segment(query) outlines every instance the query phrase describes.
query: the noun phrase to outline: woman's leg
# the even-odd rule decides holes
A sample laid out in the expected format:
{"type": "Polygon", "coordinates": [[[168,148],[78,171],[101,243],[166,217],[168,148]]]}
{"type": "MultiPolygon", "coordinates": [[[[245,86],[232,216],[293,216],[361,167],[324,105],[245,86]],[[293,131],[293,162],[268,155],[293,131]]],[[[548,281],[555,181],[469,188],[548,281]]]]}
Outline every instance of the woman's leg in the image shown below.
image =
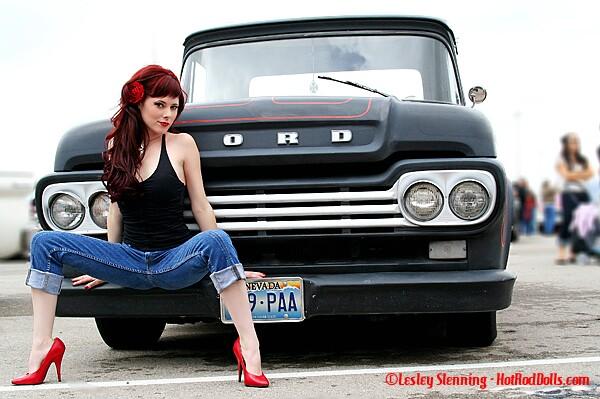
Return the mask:
{"type": "Polygon", "coordinates": [[[571,233],[569,229],[572,218],[572,214],[575,207],[574,193],[564,192],[561,194],[562,212],[562,219],[559,234],[559,249],[558,260],[567,260],[573,255],[570,249],[571,233]]]}
{"type": "Polygon", "coordinates": [[[531,218],[529,222],[528,231],[530,235],[532,235],[536,234],[536,229],[537,221],[536,214],[537,212],[535,208],[531,210],[531,218]]]}
{"type": "Polygon", "coordinates": [[[544,209],[545,213],[544,221],[545,227],[545,234],[550,235],[552,234],[554,230],[555,216],[555,209],[553,204],[547,204],[544,209]]]}
{"type": "Polygon", "coordinates": [[[33,307],[33,324],[32,347],[28,363],[28,373],[36,371],[39,367],[41,362],[50,349],[53,343],[52,334],[55,312],[57,301],[57,295],[50,294],[39,289],[32,288],[31,291],[33,307]]]}
{"type": "Polygon", "coordinates": [[[261,360],[259,350],[259,343],[252,318],[245,281],[245,273],[229,235],[221,229],[205,230],[190,238],[187,242],[172,250],[159,255],[151,261],[159,264],[153,268],[154,273],[152,279],[157,286],[166,289],[178,289],[192,285],[209,274],[215,288],[220,295],[231,316],[240,339],[244,358],[247,364],[247,370],[253,374],[261,375],[261,360]]]}
{"type": "Polygon", "coordinates": [[[569,227],[573,219],[573,214],[578,205],[589,202],[590,198],[587,192],[563,192],[562,195],[563,212],[559,239],[561,243],[559,250],[559,259],[575,258],[575,252],[573,246],[573,235],[569,229],[569,227]],[[568,258],[566,256],[568,250],[568,258]]]}
{"type": "Polygon", "coordinates": [[[550,207],[550,211],[549,216],[550,214],[549,220],[550,218],[549,225],[549,234],[553,234],[555,229],[556,221],[556,209],[554,205],[551,205],[550,207]]]}
{"type": "Polygon", "coordinates": [[[521,235],[525,235],[526,233],[526,221],[523,219],[522,218],[519,222],[519,231],[521,235]]]}
{"type": "Polygon", "coordinates": [[[71,233],[47,231],[35,233],[31,240],[30,268],[26,282],[31,288],[33,309],[33,322],[32,347],[28,364],[29,372],[37,370],[42,360],[48,352],[53,342],[52,333],[58,296],[60,292],[63,279],[63,263],[67,263],[81,272],[113,283],[136,288],[150,288],[151,284],[147,280],[147,276],[136,270],[135,266],[140,260],[134,250],[128,250],[121,244],[109,243],[103,240],[71,233]]]}
{"type": "Polygon", "coordinates": [[[258,375],[262,374],[261,367],[261,361],[258,338],[254,326],[251,314],[246,285],[244,280],[238,280],[230,285],[221,292],[221,297],[231,316],[239,336],[243,354],[247,367],[248,372],[258,375]]]}
{"type": "Polygon", "coordinates": [[[254,327],[245,280],[245,275],[230,237],[225,231],[218,229],[207,232],[220,247],[225,261],[218,255],[210,259],[209,264],[214,262],[233,266],[223,269],[213,271],[211,278],[231,316],[232,320],[240,338],[242,353],[249,373],[261,375],[261,361],[258,338],[254,327]],[[240,265],[241,273],[235,266],[240,265]]]}

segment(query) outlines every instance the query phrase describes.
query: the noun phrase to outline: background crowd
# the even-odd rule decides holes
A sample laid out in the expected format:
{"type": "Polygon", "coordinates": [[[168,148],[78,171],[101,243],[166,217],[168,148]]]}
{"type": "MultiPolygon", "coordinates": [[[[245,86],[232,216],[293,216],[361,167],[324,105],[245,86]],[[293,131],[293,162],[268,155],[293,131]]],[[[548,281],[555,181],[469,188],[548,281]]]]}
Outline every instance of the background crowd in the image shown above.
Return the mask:
{"type": "MultiPolygon", "coordinates": [[[[561,265],[576,263],[589,264],[591,260],[600,260],[600,204],[594,202],[588,190],[588,183],[597,174],[586,157],[582,155],[579,137],[576,133],[567,133],[561,139],[561,150],[556,159],[554,167],[556,178],[554,183],[548,179],[543,182],[538,197],[525,178],[521,178],[514,182],[513,187],[516,211],[515,215],[518,219],[517,231],[519,235],[531,235],[539,233],[547,235],[557,235],[558,253],[554,263],[561,265]]],[[[597,148],[597,155],[600,161],[600,147],[597,148]]]]}

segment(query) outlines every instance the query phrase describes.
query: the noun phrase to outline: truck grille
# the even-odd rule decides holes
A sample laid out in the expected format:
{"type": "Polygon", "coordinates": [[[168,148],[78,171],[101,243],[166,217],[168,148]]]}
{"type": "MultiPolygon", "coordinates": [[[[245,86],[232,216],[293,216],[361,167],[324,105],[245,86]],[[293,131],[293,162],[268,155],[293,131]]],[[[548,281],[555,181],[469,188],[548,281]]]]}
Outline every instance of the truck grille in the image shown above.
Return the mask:
{"type": "MultiPolygon", "coordinates": [[[[323,189],[292,189],[258,190],[230,193],[212,193],[207,197],[214,210],[218,226],[232,235],[273,235],[306,233],[333,234],[348,233],[354,231],[392,232],[401,227],[412,226],[402,215],[396,197],[395,187],[387,189],[373,188],[340,187],[323,189]]],[[[184,216],[189,229],[199,231],[191,211],[190,201],[186,197],[184,216]]]]}

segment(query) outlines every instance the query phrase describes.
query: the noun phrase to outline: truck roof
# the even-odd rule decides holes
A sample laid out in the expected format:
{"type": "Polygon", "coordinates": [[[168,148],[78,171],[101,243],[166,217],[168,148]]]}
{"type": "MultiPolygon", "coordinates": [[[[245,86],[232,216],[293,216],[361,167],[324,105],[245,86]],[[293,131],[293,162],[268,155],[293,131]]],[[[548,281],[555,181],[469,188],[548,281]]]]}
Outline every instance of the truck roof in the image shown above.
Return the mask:
{"type": "Polygon", "coordinates": [[[346,16],[301,18],[276,20],[230,25],[202,30],[189,35],[184,42],[185,50],[184,59],[190,49],[200,45],[236,39],[250,38],[265,35],[276,35],[347,30],[410,30],[437,33],[446,39],[452,47],[456,48],[455,36],[451,29],[445,21],[436,17],[413,16],[396,16],[384,15],[380,16],[371,15],[367,16],[346,16]]]}

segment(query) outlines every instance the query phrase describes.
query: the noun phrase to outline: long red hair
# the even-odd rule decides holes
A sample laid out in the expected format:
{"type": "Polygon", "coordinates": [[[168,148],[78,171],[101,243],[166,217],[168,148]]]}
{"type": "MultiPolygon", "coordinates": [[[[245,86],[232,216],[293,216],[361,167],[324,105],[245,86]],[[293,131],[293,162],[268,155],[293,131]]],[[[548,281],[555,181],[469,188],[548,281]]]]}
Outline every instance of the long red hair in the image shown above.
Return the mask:
{"type": "Polygon", "coordinates": [[[118,110],[111,119],[113,127],[105,139],[105,150],[102,154],[104,162],[104,172],[102,176],[102,180],[107,189],[112,203],[127,195],[139,193],[139,183],[135,175],[141,163],[142,155],[139,150],[142,144],[146,148],[149,139],[147,129],[143,121],[138,104],[148,97],[178,97],[179,103],[176,120],[183,110],[187,95],[181,86],[178,78],[173,72],[158,65],[149,65],[137,71],[123,86],[118,110]],[[143,88],[143,97],[141,89],[140,83],[143,88]]]}

